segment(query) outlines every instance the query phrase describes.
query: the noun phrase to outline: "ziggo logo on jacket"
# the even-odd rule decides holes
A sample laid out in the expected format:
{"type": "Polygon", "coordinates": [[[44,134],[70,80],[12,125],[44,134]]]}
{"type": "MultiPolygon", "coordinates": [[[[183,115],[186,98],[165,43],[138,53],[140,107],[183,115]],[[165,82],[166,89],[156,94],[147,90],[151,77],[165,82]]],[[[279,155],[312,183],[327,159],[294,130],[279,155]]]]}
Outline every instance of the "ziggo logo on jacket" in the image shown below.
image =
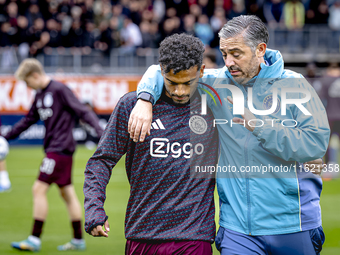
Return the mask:
{"type": "Polygon", "coordinates": [[[194,153],[198,155],[200,155],[204,152],[204,148],[203,144],[199,143],[198,143],[194,145],[192,143],[188,142],[184,144],[183,145],[178,142],[174,142],[172,143],[166,138],[153,138],[150,142],[150,155],[153,157],[167,158],[170,154],[173,158],[178,158],[182,155],[182,153],[185,158],[190,158],[192,157],[194,153]]]}

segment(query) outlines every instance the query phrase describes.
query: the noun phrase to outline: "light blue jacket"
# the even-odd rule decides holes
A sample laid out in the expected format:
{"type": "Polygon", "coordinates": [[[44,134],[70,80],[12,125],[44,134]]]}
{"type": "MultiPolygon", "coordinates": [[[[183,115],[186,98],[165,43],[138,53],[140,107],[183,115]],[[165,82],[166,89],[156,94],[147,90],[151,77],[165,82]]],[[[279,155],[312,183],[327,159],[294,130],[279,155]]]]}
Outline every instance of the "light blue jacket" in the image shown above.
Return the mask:
{"type": "MultiPolygon", "coordinates": [[[[217,125],[220,141],[220,155],[218,164],[221,170],[223,166],[230,166],[237,171],[217,172],[217,187],[221,205],[219,222],[221,226],[242,233],[250,235],[268,235],[292,233],[312,229],[321,226],[321,212],[319,202],[322,185],[321,179],[306,171],[300,163],[323,157],[328,146],[330,132],[326,112],[319,98],[314,90],[301,75],[289,70],[284,70],[283,60],[280,52],[267,49],[265,56],[267,65],[261,63],[261,72],[245,86],[236,83],[226,68],[205,70],[204,77],[199,81],[213,87],[221,99],[222,106],[216,94],[202,84],[198,86],[200,94],[206,94],[207,89],[214,98],[207,94],[207,102],[214,115],[215,119],[224,119],[218,123],[229,123],[217,125]],[[260,110],[269,109],[272,105],[274,87],[278,92],[278,106],[272,114],[254,116],[264,121],[251,123],[257,126],[253,132],[248,131],[243,125],[229,124],[234,117],[241,117],[233,114],[233,106],[227,101],[227,97],[232,95],[231,90],[224,88],[219,88],[219,84],[232,84],[237,87],[243,92],[245,106],[248,107],[247,103],[249,88],[252,88],[252,96],[254,108],[260,110]],[[285,116],[281,114],[281,88],[298,88],[303,89],[311,94],[311,99],[306,103],[301,104],[313,115],[306,115],[294,104],[288,104],[285,116]]],[[[137,92],[150,92],[156,100],[160,97],[163,87],[163,78],[160,71],[160,67],[155,65],[149,68],[139,84],[137,92]]],[[[304,98],[306,93],[287,93],[287,98],[292,99],[304,98]]]]}

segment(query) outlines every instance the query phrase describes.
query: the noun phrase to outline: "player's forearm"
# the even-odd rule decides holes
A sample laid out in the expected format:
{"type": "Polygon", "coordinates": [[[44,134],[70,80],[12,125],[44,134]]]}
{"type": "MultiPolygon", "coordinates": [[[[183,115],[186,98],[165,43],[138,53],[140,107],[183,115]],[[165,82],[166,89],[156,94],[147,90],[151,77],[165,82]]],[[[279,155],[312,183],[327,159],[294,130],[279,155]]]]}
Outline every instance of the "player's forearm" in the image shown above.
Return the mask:
{"type": "MultiPolygon", "coordinates": [[[[85,212],[85,232],[90,233],[93,228],[99,225],[103,225],[105,221],[106,221],[108,217],[105,212],[103,206],[98,206],[96,203],[97,200],[93,201],[93,198],[88,198],[90,197],[85,196],[84,206],[85,212]]],[[[85,185],[84,188],[85,190],[85,185]]]]}
{"type": "MultiPolygon", "coordinates": [[[[112,172],[112,170],[120,159],[126,152],[126,142],[128,141],[128,137],[119,135],[122,133],[119,126],[117,126],[117,117],[114,112],[110,119],[107,130],[104,132],[100,142],[94,154],[87,163],[85,171],[85,178],[83,191],[85,198],[84,206],[85,210],[85,227],[88,234],[94,226],[103,224],[107,218],[104,208],[104,204],[106,197],[106,187],[109,182],[112,172]]],[[[122,128],[125,128],[124,124],[122,128]]],[[[123,133],[126,133],[125,129],[123,133]]]]}
{"type": "Polygon", "coordinates": [[[96,151],[92,157],[91,157],[87,163],[86,168],[84,173],[85,177],[84,184],[84,194],[88,195],[90,198],[94,191],[97,193],[95,197],[99,195],[105,199],[105,191],[106,187],[109,182],[112,172],[112,168],[115,166],[119,159],[116,160],[108,158],[110,156],[102,154],[100,150],[99,146],[96,151]]]}
{"type": "Polygon", "coordinates": [[[83,120],[95,129],[96,132],[98,137],[101,137],[103,133],[103,129],[99,126],[99,120],[95,113],[91,111],[88,111],[84,113],[81,118],[83,120]]]}
{"type": "Polygon", "coordinates": [[[90,159],[86,167],[85,173],[85,178],[83,190],[85,199],[84,201],[85,217],[85,228],[86,232],[90,232],[93,227],[97,224],[98,225],[103,222],[105,222],[106,216],[107,218],[104,208],[104,204],[106,197],[106,187],[109,181],[111,174],[111,170],[106,167],[104,162],[97,161],[92,159],[90,159]]]}
{"type": "Polygon", "coordinates": [[[27,130],[30,126],[38,121],[39,120],[29,116],[26,116],[26,117],[22,119],[17,123],[13,126],[12,130],[4,136],[6,140],[11,140],[17,138],[23,131],[27,130]]]}

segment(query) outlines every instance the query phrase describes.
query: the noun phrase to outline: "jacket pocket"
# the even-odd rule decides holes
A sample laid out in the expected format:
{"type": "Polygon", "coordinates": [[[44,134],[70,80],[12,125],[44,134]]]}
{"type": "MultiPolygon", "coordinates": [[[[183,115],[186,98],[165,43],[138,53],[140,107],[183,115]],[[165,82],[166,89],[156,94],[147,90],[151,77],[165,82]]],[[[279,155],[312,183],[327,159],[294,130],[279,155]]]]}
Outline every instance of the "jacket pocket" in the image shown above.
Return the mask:
{"type": "Polygon", "coordinates": [[[215,241],[216,249],[221,252],[221,247],[224,235],[224,233],[225,229],[222,227],[220,227],[217,234],[215,238],[215,241]]]}
{"type": "Polygon", "coordinates": [[[313,229],[309,231],[310,233],[311,240],[315,251],[317,255],[319,255],[322,249],[322,246],[325,240],[325,235],[322,226],[320,226],[320,227],[313,229]]]}

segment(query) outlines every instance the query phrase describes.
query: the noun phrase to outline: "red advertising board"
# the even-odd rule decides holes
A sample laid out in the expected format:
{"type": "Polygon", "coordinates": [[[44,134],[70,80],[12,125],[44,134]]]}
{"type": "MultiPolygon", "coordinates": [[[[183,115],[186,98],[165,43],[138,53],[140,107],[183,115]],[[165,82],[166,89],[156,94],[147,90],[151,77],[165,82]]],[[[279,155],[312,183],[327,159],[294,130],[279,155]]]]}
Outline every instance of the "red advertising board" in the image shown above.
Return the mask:
{"type": "MultiPolygon", "coordinates": [[[[71,89],[82,102],[90,102],[94,107],[97,114],[111,114],[120,97],[129,92],[136,90],[138,82],[142,78],[139,76],[80,76],[73,75],[75,76],[54,76],[51,78],[62,82],[71,88],[71,89]]],[[[27,87],[24,81],[16,81],[13,76],[4,76],[0,78],[0,114],[26,114],[34,98],[35,92],[27,87]]]]}

